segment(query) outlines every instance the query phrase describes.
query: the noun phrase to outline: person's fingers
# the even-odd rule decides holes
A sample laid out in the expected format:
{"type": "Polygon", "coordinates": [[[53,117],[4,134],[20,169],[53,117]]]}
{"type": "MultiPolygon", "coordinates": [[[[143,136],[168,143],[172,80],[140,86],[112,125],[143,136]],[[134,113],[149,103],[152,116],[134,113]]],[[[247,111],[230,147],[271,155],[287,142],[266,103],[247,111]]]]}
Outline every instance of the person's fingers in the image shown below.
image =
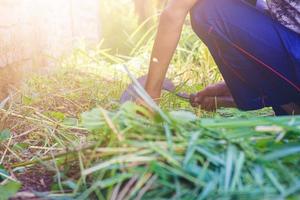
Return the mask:
{"type": "Polygon", "coordinates": [[[236,104],[233,98],[231,97],[226,96],[224,97],[208,97],[204,98],[201,104],[200,105],[201,109],[208,111],[214,111],[219,108],[227,108],[236,107],[236,104]]]}
{"type": "Polygon", "coordinates": [[[206,95],[205,91],[201,91],[203,92],[199,92],[195,95],[191,95],[190,99],[191,103],[192,106],[195,107],[199,107],[200,105],[203,106],[203,104],[206,104],[210,102],[207,100],[204,102],[204,100],[209,98],[210,97],[206,95]]]}
{"type": "Polygon", "coordinates": [[[194,104],[198,105],[202,104],[202,102],[206,96],[207,97],[211,95],[210,94],[214,93],[212,92],[213,88],[212,86],[209,86],[207,87],[201,91],[196,94],[193,100],[194,104]]]}
{"type": "Polygon", "coordinates": [[[223,103],[226,107],[230,107],[235,105],[230,91],[229,90],[225,82],[223,82],[216,84],[207,86],[206,88],[194,95],[192,95],[190,101],[192,106],[196,107],[200,106],[210,110],[214,107],[216,107],[217,103],[215,97],[222,97],[220,100],[220,104],[223,105],[223,103]]]}
{"type": "Polygon", "coordinates": [[[212,85],[207,86],[204,91],[207,96],[224,96],[224,93],[225,95],[228,90],[229,90],[224,82],[220,83],[212,85]]]}
{"type": "Polygon", "coordinates": [[[198,100],[196,99],[197,95],[195,94],[191,94],[190,97],[190,104],[194,107],[199,107],[200,104],[198,100]]]}
{"type": "Polygon", "coordinates": [[[200,105],[203,104],[204,99],[205,99],[211,96],[209,95],[208,91],[210,91],[206,89],[202,91],[197,93],[193,98],[192,100],[192,104],[195,108],[196,107],[200,105]]]}
{"type": "Polygon", "coordinates": [[[211,97],[205,97],[200,106],[201,108],[202,109],[208,111],[212,111],[216,110],[215,102],[215,98],[211,97]]]}
{"type": "Polygon", "coordinates": [[[206,94],[202,92],[197,93],[192,99],[191,97],[191,105],[195,107],[199,107],[202,103],[203,105],[203,100],[208,97],[206,95],[206,94]]]}
{"type": "Polygon", "coordinates": [[[206,88],[201,91],[197,93],[193,100],[194,102],[195,100],[196,104],[200,104],[206,96],[207,97],[211,96],[209,97],[221,96],[230,95],[230,93],[225,83],[226,82],[224,82],[216,84],[207,86],[206,88]]]}
{"type": "Polygon", "coordinates": [[[232,108],[237,107],[237,106],[233,98],[229,96],[225,96],[227,97],[221,97],[217,98],[217,100],[218,108],[223,107],[228,108],[232,108]]]}

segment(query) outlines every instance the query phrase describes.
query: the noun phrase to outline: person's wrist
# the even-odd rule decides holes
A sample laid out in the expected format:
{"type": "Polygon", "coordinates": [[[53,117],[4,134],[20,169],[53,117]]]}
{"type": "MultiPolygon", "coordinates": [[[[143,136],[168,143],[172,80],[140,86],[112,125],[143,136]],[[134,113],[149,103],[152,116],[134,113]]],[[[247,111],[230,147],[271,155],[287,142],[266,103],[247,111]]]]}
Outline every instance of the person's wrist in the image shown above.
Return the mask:
{"type": "Polygon", "coordinates": [[[158,103],[160,98],[161,92],[156,90],[146,89],[146,90],[149,95],[154,101],[158,103]]]}

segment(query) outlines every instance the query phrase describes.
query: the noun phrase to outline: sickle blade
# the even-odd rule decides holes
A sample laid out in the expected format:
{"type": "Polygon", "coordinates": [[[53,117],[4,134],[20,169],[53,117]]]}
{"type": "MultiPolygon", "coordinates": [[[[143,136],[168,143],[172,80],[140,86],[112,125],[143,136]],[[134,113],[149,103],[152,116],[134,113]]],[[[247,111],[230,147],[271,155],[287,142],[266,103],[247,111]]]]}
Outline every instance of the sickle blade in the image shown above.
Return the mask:
{"type": "MultiPolygon", "coordinates": [[[[134,101],[137,97],[138,99],[138,94],[136,93],[134,88],[134,84],[133,83],[129,85],[122,95],[120,99],[120,103],[123,104],[129,101],[134,101]]],[[[185,93],[175,93],[176,88],[172,81],[166,78],[163,84],[163,90],[173,93],[179,97],[180,97],[188,101],[189,101],[190,97],[190,95],[185,93]]],[[[143,86],[145,86],[147,80],[147,76],[143,76],[137,79],[137,81],[143,86]]]]}
{"type": "Polygon", "coordinates": [[[176,93],[177,96],[185,100],[190,101],[190,95],[186,93],[176,93]]]}

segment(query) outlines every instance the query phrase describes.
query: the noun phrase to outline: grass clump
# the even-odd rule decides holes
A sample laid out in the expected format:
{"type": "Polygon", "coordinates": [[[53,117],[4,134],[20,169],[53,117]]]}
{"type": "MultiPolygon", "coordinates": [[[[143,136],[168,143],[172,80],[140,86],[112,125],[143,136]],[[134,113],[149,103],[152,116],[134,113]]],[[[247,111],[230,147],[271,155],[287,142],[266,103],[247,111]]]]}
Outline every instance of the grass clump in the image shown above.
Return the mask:
{"type": "Polygon", "coordinates": [[[79,194],[74,196],[79,199],[93,198],[102,199],[200,199],[291,199],[299,197],[300,183],[298,166],[300,161],[299,154],[300,149],[299,136],[300,117],[294,117],[272,118],[273,117],[236,119],[200,119],[190,112],[182,111],[164,112],[164,115],[151,116],[144,108],[129,103],[122,106],[120,110],[113,112],[109,112],[99,108],[82,114],[82,126],[86,128],[92,133],[93,141],[98,141],[97,145],[90,149],[89,153],[82,151],[77,152],[80,159],[85,161],[81,169],[81,185],[77,185],[79,194]],[[89,188],[81,193],[80,188],[89,188]],[[142,118],[138,113],[144,113],[142,118]]]}
{"type": "MultiPolygon", "coordinates": [[[[269,109],[253,112],[241,112],[234,109],[222,109],[214,113],[207,113],[191,107],[188,102],[183,101],[171,94],[164,94],[159,108],[148,98],[143,89],[136,85],[138,92],[156,112],[155,116],[144,108],[131,103],[120,105],[118,101],[121,94],[133,77],[146,74],[153,37],[150,32],[138,42],[131,42],[138,34],[138,29],[127,40],[136,47],[125,48],[126,56],[102,48],[101,43],[94,49],[87,49],[84,45],[74,49],[73,53],[62,61],[59,68],[50,73],[33,75],[15,95],[10,96],[10,100],[0,105],[0,192],[11,186],[6,196],[12,196],[22,185],[22,189],[44,199],[205,199],[298,199],[300,194],[299,151],[300,118],[296,116],[275,118],[269,109]],[[127,73],[124,66],[128,67],[130,78],[127,73]]],[[[222,80],[216,66],[207,49],[190,30],[185,29],[178,49],[168,75],[178,86],[178,91],[193,93],[212,83],[222,80]]]]}

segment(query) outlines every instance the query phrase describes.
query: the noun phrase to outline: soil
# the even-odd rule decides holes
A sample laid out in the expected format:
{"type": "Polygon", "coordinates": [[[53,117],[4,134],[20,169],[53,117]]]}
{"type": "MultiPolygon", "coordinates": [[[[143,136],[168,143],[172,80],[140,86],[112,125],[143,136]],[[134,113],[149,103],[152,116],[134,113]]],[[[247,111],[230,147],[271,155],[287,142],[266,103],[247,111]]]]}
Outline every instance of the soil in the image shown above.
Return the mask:
{"type": "Polygon", "coordinates": [[[22,188],[15,198],[12,198],[12,200],[41,200],[41,198],[37,198],[33,193],[33,191],[36,192],[46,192],[51,190],[51,186],[53,182],[53,176],[55,175],[53,172],[47,171],[44,167],[40,166],[34,166],[36,167],[29,168],[24,171],[24,172],[15,174],[16,178],[22,183],[22,188]]]}

